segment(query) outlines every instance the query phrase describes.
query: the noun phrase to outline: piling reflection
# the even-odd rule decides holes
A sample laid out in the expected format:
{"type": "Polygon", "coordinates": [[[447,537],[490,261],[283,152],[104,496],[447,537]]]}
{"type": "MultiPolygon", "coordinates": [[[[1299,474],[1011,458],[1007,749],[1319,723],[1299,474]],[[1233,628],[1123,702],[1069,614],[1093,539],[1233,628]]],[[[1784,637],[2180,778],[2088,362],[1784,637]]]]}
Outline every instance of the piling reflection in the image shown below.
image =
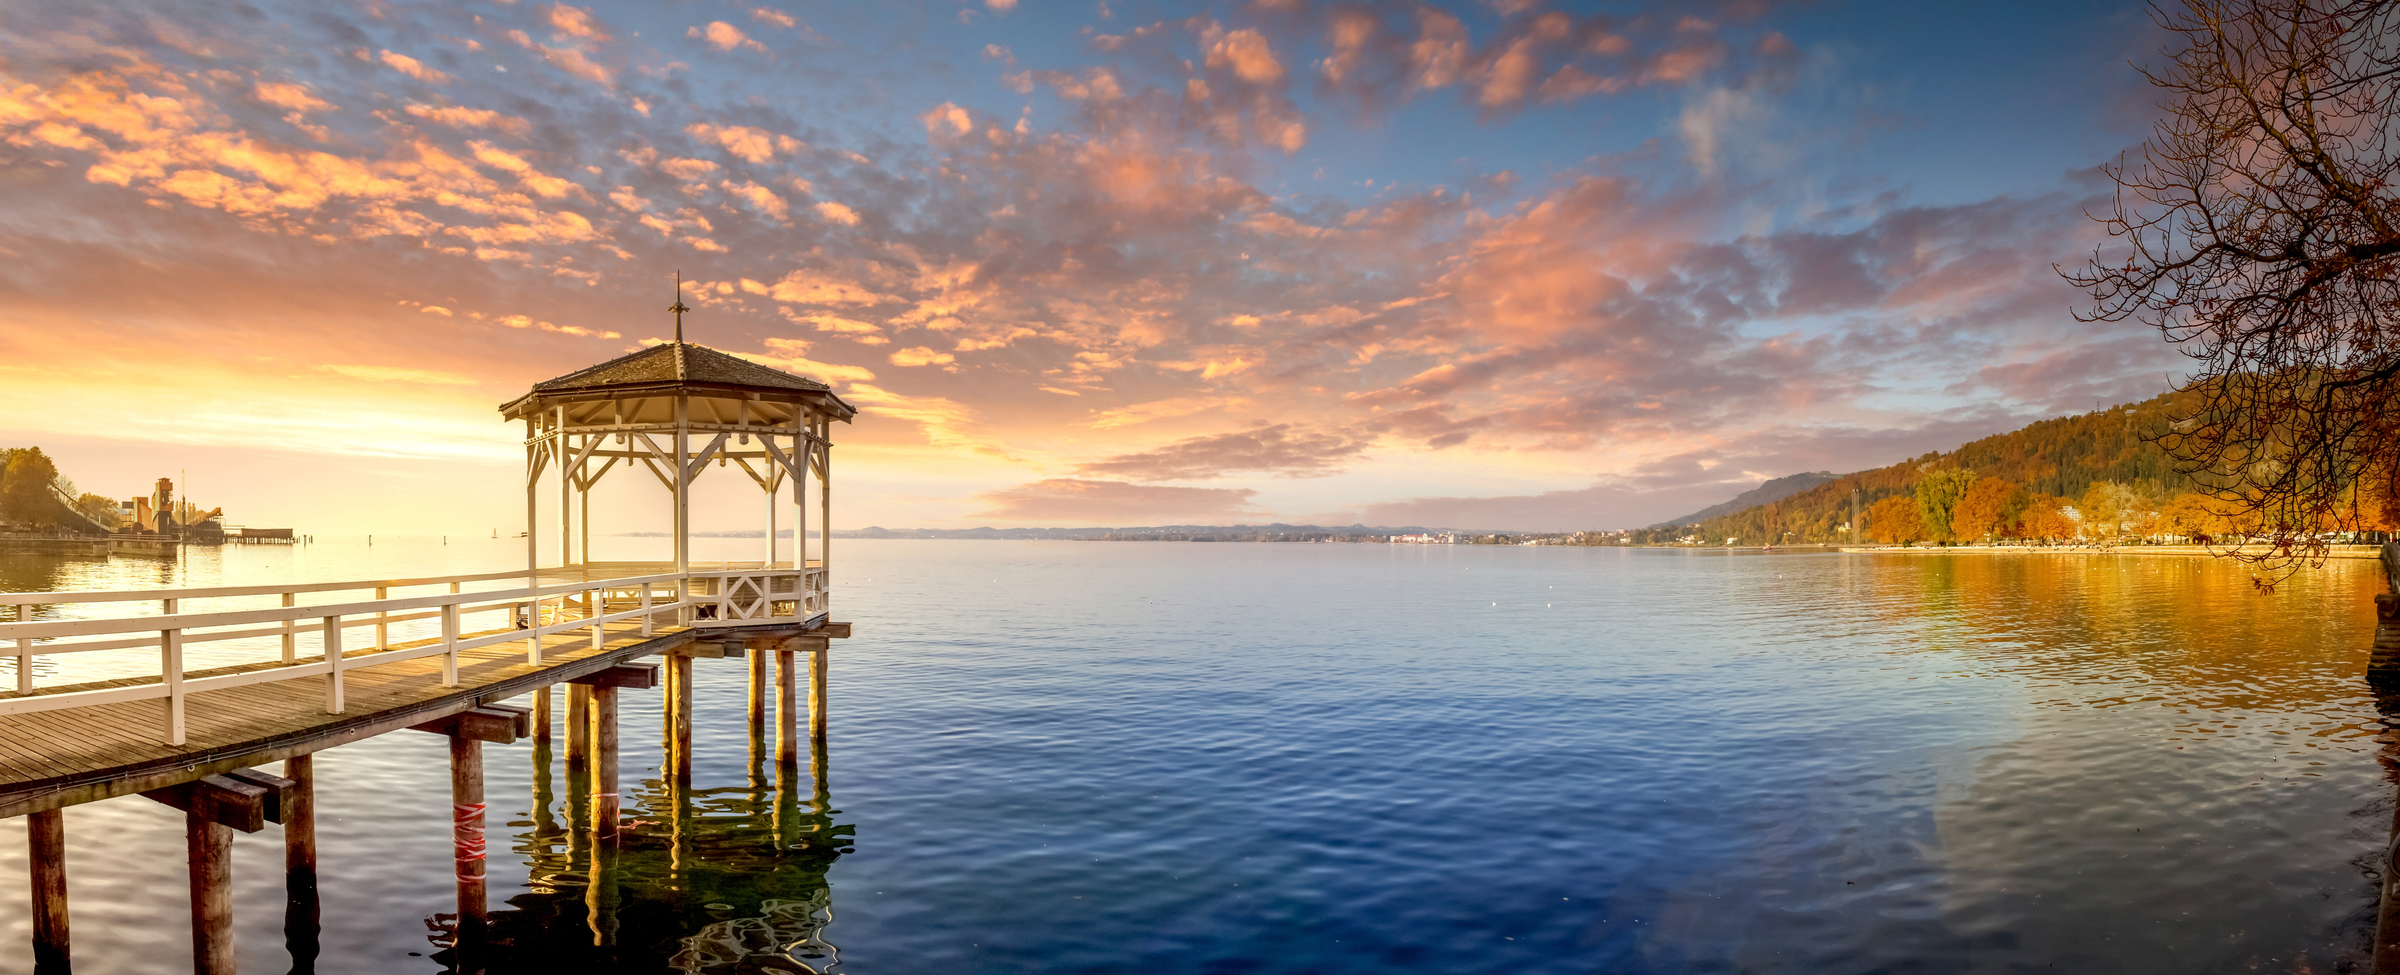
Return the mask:
{"type": "MultiPolygon", "coordinates": [[[[2381,972],[2400,971],[2400,803],[2396,803],[2389,841],[2369,873],[2379,878],[2381,890],[2376,909],[2375,935],[2371,954],[2372,970],[2381,972]]],[[[2396,793],[2400,793],[2400,681],[2386,674],[2375,674],[2370,679],[2382,728],[2379,759],[2386,776],[2396,793]]],[[[2385,634],[2379,632],[2378,644],[2382,643],[2385,634]]]]}
{"type": "Polygon", "coordinates": [[[672,775],[643,780],[631,788],[624,820],[614,839],[595,836],[589,814],[593,775],[556,761],[548,748],[535,749],[536,818],[515,837],[515,849],[530,861],[530,885],[491,916],[490,972],[556,970],[581,962],[611,970],[672,971],[691,973],[823,973],[837,970],[838,954],[824,937],[833,915],[826,873],[850,843],[853,827],[836,823],[825,783],[823,749],[815,747],[809,769],[760,761],[764,745],[754,741],[750,770],[739,785],[705,788],[678,783],[672,775]],[[554,765],[564,770],[564,794],[552,790],[554,765]]]}

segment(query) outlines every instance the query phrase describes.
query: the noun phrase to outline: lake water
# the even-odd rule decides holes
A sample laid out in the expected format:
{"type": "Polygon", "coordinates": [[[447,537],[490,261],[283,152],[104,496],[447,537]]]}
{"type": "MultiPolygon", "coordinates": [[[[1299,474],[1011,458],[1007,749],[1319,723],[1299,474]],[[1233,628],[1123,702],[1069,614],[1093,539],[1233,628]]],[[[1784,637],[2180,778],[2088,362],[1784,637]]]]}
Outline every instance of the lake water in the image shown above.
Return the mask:
{"type": "MultiPolygon", "coordinates": [[[[740,661],[699,661],[695,787],[679,796],[657,783],[658,694],[628,694],[624,767],[632,832],[613,870],[615,947],[594,949],[560,767],[539,796],[531,746],[487,746],[495,926],[517,944],[513,970],[915,973],[1008,972],[2327,972],[2362,963],[2376,900],[2375,857],[2392,833],[2391,736],[2361,678],[2372,628],[2373,563],[2336,563],[2260,596],[2241,569],[2197,559],[2105,556],[1749,554],[1512,547],[836,540],[834,616],[858,627],[831,652],[829,769],[823,793],[749,764],[740,661]]],[[[451,909],[446,752],[437,736],[399,733],[327,751],[318,760],[324,907],[319,972],[436,972],[427,921],[451,909]]],[[[137,797],[70,808],[66,816],[76,958],[87,972],[182,972],[190,969],[180,814],[137,797]]],[[[20,559],[0,565],[5,589],[382,577],[511,567],[520,542],[347,539],[298,548],[202,550],[184,565],[20,559]]],[[[245,971],[286,971],[279,837],[272,827],[236,839],[237,931],[245,971]]],[[[0,821],[0,971],[29,972],[23,820],[0,821]]],[[[757,541],[709,541],[701,557],[752,558],[757,541]]],[[[640,558],[649,540],[607,539],[601,558],[640,558]]]]}

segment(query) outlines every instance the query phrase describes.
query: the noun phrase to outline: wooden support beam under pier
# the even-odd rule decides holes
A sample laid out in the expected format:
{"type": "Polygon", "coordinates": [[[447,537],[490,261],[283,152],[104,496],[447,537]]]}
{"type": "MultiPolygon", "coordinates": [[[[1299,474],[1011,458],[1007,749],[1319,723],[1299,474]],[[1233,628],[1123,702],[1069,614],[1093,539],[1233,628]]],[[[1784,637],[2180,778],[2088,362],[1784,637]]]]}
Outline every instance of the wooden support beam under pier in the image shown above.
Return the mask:
{"type": "Polygon", "coordinates": [[[532,714],[531,709],[502,705],[486,705],[443,717],[434,721],[411,726],[413,730],[500,744],[511,744],[530,732],[532,714]]]}
{"type": "Polygon", "coordinates": [[[215,823],[248,833],[259,832],[268,821],[267,812],[271,804],[272,788],[226,775],[209,775],[197,780],[143,793],[146,797],[215,823]]]}

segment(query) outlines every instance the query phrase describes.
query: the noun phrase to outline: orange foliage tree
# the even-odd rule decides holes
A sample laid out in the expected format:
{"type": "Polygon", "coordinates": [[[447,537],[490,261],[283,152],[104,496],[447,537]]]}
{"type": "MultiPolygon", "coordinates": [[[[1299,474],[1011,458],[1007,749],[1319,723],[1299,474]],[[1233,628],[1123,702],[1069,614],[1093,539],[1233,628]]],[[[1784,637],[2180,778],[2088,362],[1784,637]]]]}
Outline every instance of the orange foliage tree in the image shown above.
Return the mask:
{"type": "Polygon", "coordinates": [[[2167,503],[2160,512],[2160,529],[2167,534],[2202,539],[2219,534],[2222,530],[2222,520],[2205,496],[2192,493],[2181,493],[2167,503]]]}
{"type": "Polygon", "coordinates": [[[1962,539],[1979,539],[1991,537],[2006,525],[2009,503],[2019,491],[2019,486],[2004,479],[1987,476],[1976,480],[1953,509],[1951,523],[1953,536],[1962,539]]]}
{"type": "Polygon", "coordinates": [[[2074,520],[2067,517],[2062,510],[2068,503],[2062,498],[2047,494],[2035,494],[2029,499],[2020,521],[2018,532],[2020,536],[2028,539],[2055,540],[2069,538],[2077,534],[2078,526],[2074,520]]]}
{"type": "Polygon", "coordinates": [[[1867,512],[1866,528],[1869,539],[1886,544],[1902,544],[1912,542],[1924,537],[1924,527],[1914,496],[1903,495],[1886,498],[1875,503],[1867,512]]]}

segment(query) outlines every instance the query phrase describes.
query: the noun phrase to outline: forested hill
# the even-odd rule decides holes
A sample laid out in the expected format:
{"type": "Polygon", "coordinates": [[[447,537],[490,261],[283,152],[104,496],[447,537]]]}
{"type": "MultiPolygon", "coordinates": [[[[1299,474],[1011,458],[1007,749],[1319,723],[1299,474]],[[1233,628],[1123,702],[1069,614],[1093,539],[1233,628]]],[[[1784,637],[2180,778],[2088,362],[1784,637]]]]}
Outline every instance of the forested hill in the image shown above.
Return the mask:
{"type": "MultiPolygon", "coordinates": [[[[1974,441],[1949,452],[1934,452],[1886,467],[1847,474],[1793,496],[1699,522],[1698,536],[1714,544],[1732,536],[1745,544],[1850,541],[1839,529],[1850,520],[1853,490],[1858,491],[1860,512],[1884,498],[1911,494],[1922,472],[1958,467],[2014,482],[2028,492],[2079,499],[2094,482],[2116,481],[2145,496],[2163,498],[2193,489],[2189,480],[2176,472],[2166,453],[2149,440],[2164,432],[2184,394],[2170,393],[2145,402],[2036,422],[2018,430],[1974,441]]],[[[1696,532],[1688,525],[1644,532],[1644,540],[1663,542],[1696,532]]]]}
{"type": "Polygon", "coordinates": [[[1758,487],[1745,492],[1728,501],[1708,507],[1689,515],[1660,522],[1650,528],[1667,528],[1704,522],[1712,518],[1740,512],[1749,508],[1780,500],[1836,479],[1830,472],[1806,472],[1766,481],[1758,487]]]}

